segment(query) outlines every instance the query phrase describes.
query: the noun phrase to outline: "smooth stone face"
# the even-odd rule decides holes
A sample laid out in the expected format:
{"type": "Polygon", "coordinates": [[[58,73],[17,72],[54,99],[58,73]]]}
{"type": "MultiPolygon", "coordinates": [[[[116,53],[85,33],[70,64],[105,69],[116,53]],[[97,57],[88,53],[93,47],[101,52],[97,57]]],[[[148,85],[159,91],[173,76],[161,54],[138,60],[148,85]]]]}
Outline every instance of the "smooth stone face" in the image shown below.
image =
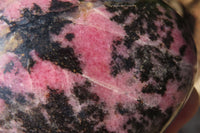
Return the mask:
{"type": "Polygon", "coordinates": [[[188,95],[191,91],[195,71],[196,55],[194,43],[190,33],[183,21],[171,8],[161,2],[143,0],[137,1],[133,0],[129,3],[115,0],[90,2],[90,0],[20,0],[0,0],[0,7],[0,115],[0,132],[7,133],[94,133],[157,133],[163,130],[165,126],[183,104],[188,95]]]}

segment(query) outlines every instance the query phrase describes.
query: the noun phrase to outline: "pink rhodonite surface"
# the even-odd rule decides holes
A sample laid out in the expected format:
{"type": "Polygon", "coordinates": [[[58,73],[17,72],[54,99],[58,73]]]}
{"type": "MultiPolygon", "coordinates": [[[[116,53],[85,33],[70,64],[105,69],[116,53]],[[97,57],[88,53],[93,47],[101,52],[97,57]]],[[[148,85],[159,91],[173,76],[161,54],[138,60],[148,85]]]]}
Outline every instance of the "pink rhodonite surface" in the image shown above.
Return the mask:
{"type": "Polygon", "coordinates": [[[131,3],[110,1],[96,1],[96,2],[72,0],[0,0],[0,7],[0,115],[0,132],[5,133],[80,133],[156,133],[160,131],[172,115],[184,101],[192,87],[196,58],[194,44],[189,31],[179,16],[162,2],[132,1],[131,3]]]}

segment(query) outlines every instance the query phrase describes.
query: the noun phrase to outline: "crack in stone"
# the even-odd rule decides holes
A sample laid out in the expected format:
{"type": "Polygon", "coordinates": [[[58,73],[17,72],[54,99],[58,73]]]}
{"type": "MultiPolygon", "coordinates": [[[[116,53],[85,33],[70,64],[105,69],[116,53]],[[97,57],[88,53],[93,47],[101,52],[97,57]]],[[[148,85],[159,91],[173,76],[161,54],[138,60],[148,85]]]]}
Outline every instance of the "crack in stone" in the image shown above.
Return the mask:
{"type": "MultiPolygon", "coordinates": [[[[112,91],[113,92],[120,95],[125,95],[132,100],[137,101],[138,103],[138,99],[132,96],[131,96],[125,92],[119,91],[121,89],[117,87],[106,83],[104,83],[95,79],[83,74],[81,76],[98,85],[112,91]]],[[[144,103],[143,104],[148,107],[153,107],[149,105],[150,104],[144,103]]]]}

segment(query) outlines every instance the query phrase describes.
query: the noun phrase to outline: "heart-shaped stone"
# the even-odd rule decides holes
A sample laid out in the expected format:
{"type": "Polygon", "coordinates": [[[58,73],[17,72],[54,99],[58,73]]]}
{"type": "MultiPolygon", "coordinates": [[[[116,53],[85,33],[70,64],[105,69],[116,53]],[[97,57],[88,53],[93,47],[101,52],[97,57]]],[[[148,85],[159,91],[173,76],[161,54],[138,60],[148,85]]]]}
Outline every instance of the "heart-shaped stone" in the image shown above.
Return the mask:
{"type": "Polygon", "coordinates": [[[180,16],[163,2],[158,0],[131,0],[129,1],[117,0],[26,0],[0,0],[0,108],[0,131],[4,133],[92,133],[154,133],[163,132],[167,126],[183,105],[192,90],[193,82],[193,78],[195,73],[196,55],[195,46],[190,31],[184,23],[180,16]]]}

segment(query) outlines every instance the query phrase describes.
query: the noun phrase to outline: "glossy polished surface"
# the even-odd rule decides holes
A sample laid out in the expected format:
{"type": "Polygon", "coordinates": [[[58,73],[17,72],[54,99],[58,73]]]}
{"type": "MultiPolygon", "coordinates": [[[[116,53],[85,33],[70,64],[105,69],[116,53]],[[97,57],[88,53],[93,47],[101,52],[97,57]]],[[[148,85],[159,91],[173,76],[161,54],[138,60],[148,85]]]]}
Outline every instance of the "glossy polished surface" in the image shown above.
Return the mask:
{"type": "Polygon", "coordinates": [[[37,132],[46,133],[141,133],[157,133],[162,130],[171,117],[180,109],[191,90],[195,71],[196,57],[196,53],[193,40],[189,31],[181,18],[170,8],[162,2],[142,0],[128,2],[112,1],[68,0],[1,0],[0,5],[1,16],[0,19],[0,75],[0,131],[7,133],[15,132],[22,133],[33,133],[37,132]]]}

